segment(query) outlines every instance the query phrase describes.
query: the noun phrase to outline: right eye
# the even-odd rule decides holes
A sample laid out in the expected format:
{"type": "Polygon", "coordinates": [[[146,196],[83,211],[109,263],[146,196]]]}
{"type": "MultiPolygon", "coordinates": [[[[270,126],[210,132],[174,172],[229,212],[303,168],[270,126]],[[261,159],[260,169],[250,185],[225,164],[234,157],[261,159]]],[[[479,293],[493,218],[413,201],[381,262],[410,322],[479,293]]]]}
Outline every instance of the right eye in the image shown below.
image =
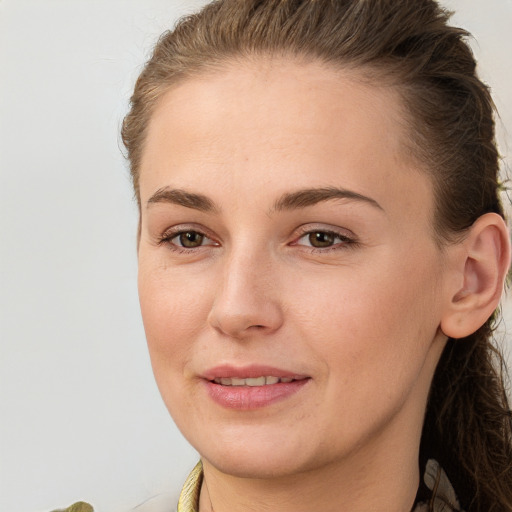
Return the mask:
{"type": "Polygon", "coordinates": [[[176,245],[180,247],[186,248],[190,249],[199,247],[203,245],[205,241],[210,240],[204,235],[196,231],[186,231],[178,234],[173,237],[170,241],[176,245]]]}
{"type": "Polygon", "coordinates": [[[167,245],[171,250],[182,251],[194,250],[206,246],[215,246],[219,244],[201,232],[193,229],[172,229],[163,234],[158,243],[167,245]]]}

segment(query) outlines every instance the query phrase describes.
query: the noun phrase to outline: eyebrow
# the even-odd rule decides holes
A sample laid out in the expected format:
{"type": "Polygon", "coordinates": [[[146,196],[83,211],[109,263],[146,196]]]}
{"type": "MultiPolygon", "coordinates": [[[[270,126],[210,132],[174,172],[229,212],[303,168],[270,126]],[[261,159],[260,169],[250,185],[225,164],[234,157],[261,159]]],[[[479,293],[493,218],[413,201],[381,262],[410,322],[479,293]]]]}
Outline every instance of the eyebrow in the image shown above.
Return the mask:
{"type": "Polygon", "coordinates": [[[153,204],[160,203],[166,203],[178,205],[208,213],[219,212],[213,201],[206,196],[201,194],[188,192],[181,189],[172,189],[168,187],[163,187],[155,192],[149,199],[147,202],[147,207],[153,204]]]}
{"type": "MultiPolygon", "coordinates": [[[[384,210],[377,201],[371,198],[350,190],[342,188],[330,187],[319,188],[303,189],[293,192],[283,194],[274,204],[270,212],[288,211],[305,208],[326,201],[337,199],[346,199],[364,202],[384,212],[384,210]]],[[[208,213],[218,213],[220,210],[211,199],[202,194],[189,192],[182,189],[172,189],[168,187],[163,187],[154,193],[147,202],[147,207],[153,204],[160,203],[166,203],[178,205],[208,213]]]]}
{"type": "Polygon", "coordinates": [[[326,201],[334,199],[346,199],[364,202],[382,211],[385,211],[376,200],[353,191],[342,188],[330,187],[321,188],[305,189],[283,194],[274,204],[272,211],[282,211],[299,209],[308,207],[326,201]]]}

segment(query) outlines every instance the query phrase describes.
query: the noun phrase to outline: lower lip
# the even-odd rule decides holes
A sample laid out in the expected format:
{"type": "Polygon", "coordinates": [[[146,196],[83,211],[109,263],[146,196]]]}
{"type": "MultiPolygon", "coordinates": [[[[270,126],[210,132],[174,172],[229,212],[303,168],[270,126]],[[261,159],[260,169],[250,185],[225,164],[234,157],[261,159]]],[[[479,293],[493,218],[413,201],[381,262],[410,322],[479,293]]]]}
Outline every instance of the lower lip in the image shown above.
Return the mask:
{"type": "Polygon", "coordinates": [[[218,404],[226,408],[241,410],[252,410],[268,406],[274,403],[285,399],[293,395],[302,389],[310,379],[303,379],[285,383],[280,383],[262,386],[224,386],[210,381],[206,381],[206,386],[210,397],[218,404]]]}

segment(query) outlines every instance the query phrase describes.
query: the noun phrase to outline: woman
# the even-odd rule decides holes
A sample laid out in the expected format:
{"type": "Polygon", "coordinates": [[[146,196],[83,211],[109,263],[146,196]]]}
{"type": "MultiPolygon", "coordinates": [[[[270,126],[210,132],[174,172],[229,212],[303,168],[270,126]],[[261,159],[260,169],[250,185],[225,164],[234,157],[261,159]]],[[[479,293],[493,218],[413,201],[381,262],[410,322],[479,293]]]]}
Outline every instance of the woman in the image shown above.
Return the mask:
{"type": "Polygon", "coordinates": [[[180,429],[202,457],[186,484],[177,510],[218,511],[492,511],[512,510],[512,428],[498,352],[490,342],[493,319],[510,261],[509,239],[500,201],[492,102],[487,88],[476,78],[474,58],[464,40],[468,34],[447,24],[447,14],[432,0],[223,0],[212,3],[162,36],[138,80],[123,128],[140,215],[138,255],[140,303],[155,377],[164,401],[180,429]]]}

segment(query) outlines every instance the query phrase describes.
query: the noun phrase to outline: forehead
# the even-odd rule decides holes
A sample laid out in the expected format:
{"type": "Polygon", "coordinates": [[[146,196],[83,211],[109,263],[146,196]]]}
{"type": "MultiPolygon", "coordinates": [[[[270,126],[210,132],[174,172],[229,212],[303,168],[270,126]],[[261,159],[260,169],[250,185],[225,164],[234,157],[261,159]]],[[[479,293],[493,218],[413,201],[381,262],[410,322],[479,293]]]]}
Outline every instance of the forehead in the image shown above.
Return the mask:
{"type": "Polygon", "coordinates": [[[141,165],[141,202],[161,186],[176,185],[185,188],[203,187],[215,193],[216,188],[235,191],[240,196],[249,183],[276,194],[285,193],[293,182],[302,187],[323,186],[342,186],[367,195],[377,194],[383,202],[391,204],[400,198],[404,203],[402,208],[411,208],[422,197],[422,207],[431,210],[431,183],[407,153],[407,119],[398,91],[391,87],[372,85],[355,70],[332,68],[319,62],[307,62],[290,59],[256,58],[242,62],[232,62],[217,70],[182,81],[171,88],[160,100],[151,119],[141,165]]]}
{"type": "MultiPolygon", "coordinates": [[[[406,117],[399,94],[395,88],[372,86],[360,71],[348,69],[336,69],[317,61],[300,61],[295,59],[254,57],[250,59],[228,62],[219,68],[178,82],[159,101],[150,122],[148,138],[154,140],[165,137],[165,128],[179,127],[181,135],[206,140],[216,136],[227,141],[226,128],[241,128],[236,135],[241,145],[246,141],[274,141],[273,146],[293,141],[299,136],[308,138],[315,137],[317,144],[323,136],[324,142],[349,140],[347,130],[355,134],[363,127],[373,145],[381,143],[392,152],[398,153],[407,137],[406,117]]],[[[222,151],[221,140],[215,140],[215,147],[222,151]]],[[[164,141],[172,144],[172,138],[164,141]]]]}

